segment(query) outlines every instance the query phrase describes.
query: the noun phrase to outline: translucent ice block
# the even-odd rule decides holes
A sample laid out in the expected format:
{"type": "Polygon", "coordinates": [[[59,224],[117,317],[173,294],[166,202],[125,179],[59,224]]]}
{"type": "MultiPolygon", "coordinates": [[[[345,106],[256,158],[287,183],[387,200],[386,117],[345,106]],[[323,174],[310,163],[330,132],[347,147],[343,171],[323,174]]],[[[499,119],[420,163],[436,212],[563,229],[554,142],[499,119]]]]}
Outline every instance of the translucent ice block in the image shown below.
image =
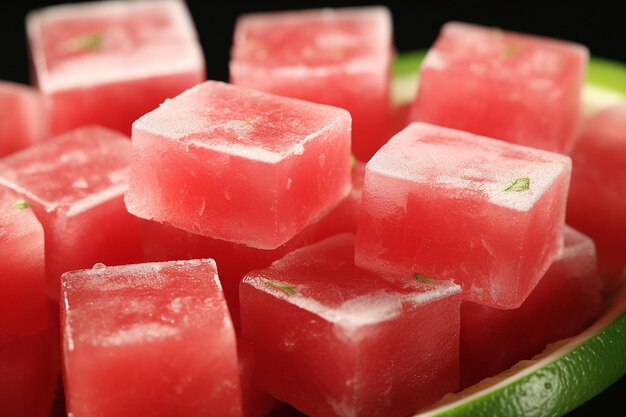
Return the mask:
{"type": "Polygon", "coordinates": [[[45,292],[44,245],[44,232],[28,203],[16,194],[0,186],[0,294],[5,294],[0,304],[0,334],[11,334],[30,333],[34,331],[44,329],[47,325],[47,312],[45,292]]]}
{"type": "Polygon", "coordinates": [[[12,189],[31,207],[45,230],[46,272],[48,296],[54,299],[59,299],[59,278],[62,273],[73,269],[90,267],[99,262],[117,265],[140,260],[141,245],[139,220],[126,211],[123,200],[123,195],[127,187],[128,164],[130,159],[130,141],[123,135],[101,127],[93,126],[78,129],[9,156],[0,161],[0,185],[12,189]]]}
{"type": "Polygon", "coordinates": [[[84,125],[99,124],[129,134],[134,120],[156,107],[164,100],[172,97],[205,79],[204,60],[191,18],[183,1],[173,0],[155,1],[105,1],[54,6],[34,11],[27,17],[27,29],[33,68],[33,78],[44,96],[49,111],[51,132],[55,135],[84,125]]]}
{"type": "Polygon", "coordinates": [[[579,117],[580,101],[589,50],[579,44],[462,23],[449,23],[444,25],[438,38],[428,53],[421,67],[418,93],[412,108],[410,119],[462,130],[515,143],[558,152],[570,152],[573,145],[579,117]]]}
{"type": "Polygon", "coordinates": [[[606,283],[610,288],[618,282],[614,278],[621,272],[626,273],[626,188],[626,103],[604,110],[585,121],[581,134],[572,154],[573,166],[572,178],[567,211],[568,223],[590,236],[597,244],[599,265],[606,278],[606,283]]]}
{"type": "Polygon", "coordinates": [[[110,267],[99,264],[90,270],[75,271],[64,274],[62,280],[63,303],[61,322],[63,334],[64,376],[67,411],[76,416],[157,417],[209,416],[241,417],[241,407],[235,335],[218,279],[215,263],[211,259],[161,263],[155,263],[110,267]]]}
{"type": "Polygon", "coordinates": [[[42,97],[34,88],[13,83],[0,81],[0,157],[30,146],[43,139],[47,132],[46,117],[42,97]]]}
{"type": "Polygon", "coordinates": [[[125,199],[128,210],[139,217],[164,222],[193,233],[263,249],[274,249],[289,240],[308,225],[318,220],[343,198],[350,191],[350,114],[345,110],[273,95],[209,80],[189,90],[139,119],[133,126],[133,152],[129,189],[125,199]]]}
{"type": "Polygon", "coordinates": [[[231,83],[281,95],[344,108],[351,112],[354,123],[352,149],[357,158],[366,162],[388,139],[389,79],[392,51],[392,29],[390,12],[384,7],[361,7],[247,14],[239,18],[236,25],[230,67],[231,83]]]}
{"type": "Polygon", "coordinates": [[[542,351],[548,343],[575,335],[594,319],[602,306],[601,293],[602,283],[597,268],[595,246],[591,239],[566,226],[564,237],[564,249],[550,267],[537,286],[520,307],[512,310],[501,310],[470,302],[463,302],[461,309],[461,356],[462,382],[464,386],[468,386],[511,367],[520,360],[528,359],[542,351]]]}
{"type": "Polygon", "coordinates": [[[260,387],[277,399],[291,404],[307,415],[355,417],[362,416],[406,416],[458,387],[458,361],[460,288],[451,282],[423,281],[410,276],[405,280],[392,282],[354,266],[354,236],[342,234],[292,252],[266,269],[250,272],[243,280],[240,291],[243,337],[252,342],[260,387]]]}
{"type": "Polygon", "coordinates": [[[516,308],[524,301],[561,250],[566,201],[572,161],[566,156],[512,144],[460,131],[414,122],[390,140],[367,164],[361,206],[356,249],[356,263],[361,267],[402,279],[415,273],[437,279],[453,279],[464,288],[464,299],[500,308],[516,308]]]}

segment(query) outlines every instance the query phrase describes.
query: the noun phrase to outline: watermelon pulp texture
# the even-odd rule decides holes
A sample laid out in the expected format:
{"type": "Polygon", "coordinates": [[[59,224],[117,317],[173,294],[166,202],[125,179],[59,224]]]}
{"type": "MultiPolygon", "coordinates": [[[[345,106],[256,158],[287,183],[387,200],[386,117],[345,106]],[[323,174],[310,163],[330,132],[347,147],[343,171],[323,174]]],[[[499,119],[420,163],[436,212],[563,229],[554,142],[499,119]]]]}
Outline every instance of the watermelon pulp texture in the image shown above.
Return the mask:
{"type": "Polygon", "coordinates": [[[190,232],[261,249],[274,249],[286,242],[307,226],[318,220],[343,198],[350,191],[350,114],[345,110],[273,95],[217,82],[208,81],[189,90],[139,119],[133,126],[133,152],[129,188],[126,198],[128,211],[143,218],[167,223],[190,232]]]}
{"type": "Polygon", "coordinates": [[[29,204],[43,227],[45,236],[47,295],[54,300],[59,299],[59,278],[62,273],[74,269],[90,267],[99,261],[118,265],[140,260],[141,255],[140,221],[129,214],[124,207],[123,195],[127,187],[127,173],[131,146],[129,140],[119,133],[100,127],[84,127],[39,144],[0,160],[0,185],[11,189],[29,204]]]}
{"type": "Polygon", "coordinates": [[[624,198],[626,191],[626,103],[603,110],[585,121],[580,137],[572,154],[573,164],[572,180],[567,209],[568,222],[593,238],[597,245],[600,268],[607,278],[607,286],[612,287],[616,283],[611,283],[609,277],[618,275],[626,266],[626,202],[624,198]]]}
{"type": "Polygon", "coordinates": [[[132,122],[145,113],[155,108],[165,99],[174,96],[205,79],[204,60],[191,19],[183,2],[171,0],[156,2],[141,1],[131,2],[112,1],[99,3],[55,6],[32,12],[27,19],[27,27],[34,72],[34,80],[45,97],[49,113],[51,134],[55,135],[87,124],[99,124],[129,135],[132,122]]]}
{"type": "Polygon", "coordinates": [[[62,282],[64,305],[61,316],[61,324],[64,335],[64,378],[68,411],[77,416],[164,417],[216,415],[241,416],[239,381],[235,335],[218,279],[214,260],[194,260],[109,267],[97,265],[91,270],[73,271],[63,275],[62,282]]]}
{"type": "Polygon", "coordinates": [[[418,92],[411,113],[410,120],[425,122],[462,130],[515,143],[563,153],[571,151],[579,116],[581,93],[589,51],[584,46],[572,43],[461,23],[449,23],[443,26],[440,36],[428,53],[421,68],[418,92]]]}
{"type": "Polygon", "coordinates": [[[518,309],[510,310],[502,310],[469,302],[463,302],[461,308],[461,365],[462,385],[466,387],[509,368],[520,360],[527,359],[542,351],[548,343],[577,334],[597,316],[602,305],[601,294],[602,282],[598,273],[595,248],[593,240],[567,226],[564,233],[564,249],[552,264],[535,289],[518,309]]]}
{"type": "Polygon", "coordinates": [[[362,198],[355,259],[357,265],[402,280],[419,274],[438,279],[454,280],[463,286],[463,299],[499,308],[516,308],[525,300],[561,249],[566,199],[572,162],[565,156],[482,137],[465,132],[414,122],[391,139],[367,164],[362,198]]]}
{"type": "Polygon", "coordinates": [[[5,417],[48,417],[52,406],[60,367],[59,356],[59,347],[60,343],[57,328],[50,322],[47,326],[34,332],[20,335],[7,335],[0,332],[0,416],[5,417]]]}
{"type": "Polygon", "coordinates": [[[404,416],[457,388],[459,375],[458,352],[460,288],[451,282],[423,284],[410,277],[404,282],[390,282],[354,266],[354,236],[349,234],[342,234],[292,252],[266,269],[249,272],[242,282],[240,290],[243,338],[252,340],[260,387],[276,398],[289,403],[308,415],[341,416],[404,416]]]}
{"type": "Polygon", "coordinates": [[[0,334],[13,334],[28,333],[47,328],[48,319],[45,292],[44,247],[44,236],[43,229],[30,208],[18,195],[0,186],[0,293],[7,295],[0,304],[0,334]]]}
{"type": "Polygon", "coordinates": [[[238,338],[237,341],[237,347],[239,362],[239,376],[241,392],[242,417],[266,417],[276,404],[276,400],[258,388],[256,366],[251,343],[238,338]]]}
{"type": "Polygon", "coordinates": [[[46,117],[44,111],[43,102],[39,93],[33,88],[13,83],[0,81],[0,157],[35,144],[45,136],[46,128],[46,117]]]}
{"type": "Polygon", "coordinates": [[[308,226],[289,241],[273,250],[264,250],[194,234],[161,223],[150,221],[142,221],[142,230],[144,257],[146,261],[161,261],[183,259],[194,259],[212,256],[219,266],[220,278],[224,292],[235,326],[239,328],[239,284],[245,273],[255,269],[268,267],[271,263],[298,248],[337,234],[348,232],[355,233],[356,230],[365,165],[357,161],[352,169],[352,188],[350,193],[327,214],[314,224],[308,226]]]}
{"type": "Polygon", "coordinates": [[[352,151],[358,159],[366,161],[387,141],[390,67],[392,55],[392,36],[391,17],[389,11],[382,7],[365,7],[359,8],[313,10],[251,14],[240,17],[236,24],[230,69],[231,83],[281,95],[348,109],[353,119],[353,134],[352,151]]]}

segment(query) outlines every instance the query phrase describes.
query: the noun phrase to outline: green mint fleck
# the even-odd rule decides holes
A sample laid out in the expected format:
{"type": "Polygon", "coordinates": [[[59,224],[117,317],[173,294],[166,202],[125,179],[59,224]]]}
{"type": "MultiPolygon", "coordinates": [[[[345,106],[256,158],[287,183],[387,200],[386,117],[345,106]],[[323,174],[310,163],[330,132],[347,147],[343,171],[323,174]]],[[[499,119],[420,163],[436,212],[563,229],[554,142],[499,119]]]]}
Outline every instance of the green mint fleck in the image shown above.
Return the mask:
{"type": "Polygon", "coordinates": [[[251,125],[251,121],[250,119],[246,119],[245,122],[246,125],[251,125]]]}
{"type": "Polygon", "coordinates": [[[421,283],[423,283],[427,284],[436,282],[436,280],[425,275],[420,273],[414,273],[413,278],[414,276],[414,279],[421,283]]]}
{"type": "Polygon", "coordinates": [[[282,291],[288,295],[292,295],[296,294],[296,290],[293,288],[285,284],[273,281],[266,279],[262,279],[263,282],[268,285],[274,288],[278,289],[282,291]]]}
{"type": "Polygon", "coordinates": [[[354,154],[351,154],[350,159],[350,168],[353,169],[356,165],[357,160],[354,154]]]}
{"type": "Polygon", "coordinates": [[[507,187],[504,191],[507,192],[519,192],[528,190],[530,185],[530,181],[529,177],[523,177],[515,180],[514,180],[512,184],[507,187]]]}
{"type": "Polygon", "coordinates": [[[18,199],[14,204],[14,208],[22,210],[30,207],[30,205],[27,201],[23,199],[18,199]]]}
{"type": "Polygon", "coordinates": [[[86,50],[97,50],[101,48],[104,40],[104,36],[100,33],[95,33],[93,34],[83,35],[75,38],[70,41],[70,49],[75,51],[86,50]]]}
{"type": "Polygon", "coordinates": [[[501,28],[497,27],[493,27],[491,30],[491,34],[492,38],[497,39],[497,40],[502,39],[503,35],[503,31],[501,28]]]}
{"type": "Polygon", "coordinates": [[[509,45],[507,46],[501,50],[501,56],[503,59],[507,59],[517,54],[521,51],[521,47],[517,45],[509,45]]]}

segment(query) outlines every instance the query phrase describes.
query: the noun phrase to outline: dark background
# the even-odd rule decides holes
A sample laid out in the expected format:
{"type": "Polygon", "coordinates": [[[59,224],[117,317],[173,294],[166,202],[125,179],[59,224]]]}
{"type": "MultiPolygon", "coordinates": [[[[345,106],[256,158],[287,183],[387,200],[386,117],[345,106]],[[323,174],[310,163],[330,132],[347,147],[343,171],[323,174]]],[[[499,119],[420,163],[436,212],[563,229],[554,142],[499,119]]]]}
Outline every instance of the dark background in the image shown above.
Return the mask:
{"type": "MultiPolygon", "coordinates": [[[[378,4],[386,4],[393,14],[395,45],[400,52],[429,47],[435,38],[441,25],[450,20],[466,21],[513,30],[566,39],[588,45],[592,55],[626,62],[626,16],[622,13],[619,1],[554,2],[462,1],[437,0],[426,2],[404,2],[289,1],[239,2],[231,1],[214,2],[189,0],[188,4],[196,25],[206,58],[208,78],[226,80],[228,76],[228,66],[229,52],[235,20],[238,15],[245,12],[302,8],[378,4]]],[[[28,83],[27,48],[23,20],[29,10],[60,2],[48,1],[26,1],[14,0],[5,2],[0,7],[0,80],[10,80],[28,83]]],[[[626,379],[622,378],[619,382],[600,395],[571,414],[577,416],[599,415],[612,416],[623,415],[622,397],[626,392],[626,379]]]]}
{"type": "MultiPolygon", "coordinates": [[[[415,2],[327,1],[277,1],[251,2],[196,0],[189,0],[188,4],[197,27],[207,62],[207,72],[210,79],[227,80],[227,67],[234,23],[237,16],[243,12],[315,7],[378,4],[384,3],[391,9],[394,21],[395,41],[398,50],[405,51],[428,47],[435,38],[441,25],[450,20],[466,21],[520,31],[567,39],[587,45],[594,55],[626,62],[626,17],[621,10],[619,1],[603,2],[588,0],[584,2],[512,2],[504,0],[496,1],[460,1],[440,0],[415,2]]],[[[62,1],[49,1],[7,0],[0,5],[0,79],[28,82],[27,49],[24,30],[24,16],[29,10],[62,1]]]]}

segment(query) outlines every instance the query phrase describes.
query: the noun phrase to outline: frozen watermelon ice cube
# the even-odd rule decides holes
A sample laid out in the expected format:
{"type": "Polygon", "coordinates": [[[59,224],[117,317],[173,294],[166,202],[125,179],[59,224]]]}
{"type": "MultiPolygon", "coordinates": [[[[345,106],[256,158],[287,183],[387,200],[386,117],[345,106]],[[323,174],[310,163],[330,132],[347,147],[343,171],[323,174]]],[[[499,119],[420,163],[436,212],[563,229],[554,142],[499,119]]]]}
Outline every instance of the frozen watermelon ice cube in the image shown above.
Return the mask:
{"type": "Polygon", "coordinates": [[[0,293],[6,295],[0,303],[0,334],[12,334],[31,333],[35,331],[44,329],[47,325],[47,312],[45,290],[44,247],[44,234],[41,225],[26,202],[16,194],[0,186],[0,293]]]}
{"type": "Polygon", "coordinates": [[[564,41],[505,31],[499,29],[454,22],[444,25],[438,38],[422,63],[418,93],[411,112],[411,120],[425,122],[462,130],[515,143],[558,152],[570,152],[573,145],[579,114],[581,92],[588,58],[588,50],[582,45],[564,41]]]}
{"type": "Polygon", "coordinates": [[[453,279],[463,287],[464,299],[498,308],[516,308],[524,301],[561,250],[566,201],[572,162],[567,156],[512,144],[464,132],[421,123],[413,123],[391,139],[367,164],[361,206],[356,248],[356,265],[390,276],[404,277],[418,274],[437,279],[453,279]]]}
{"type": "Polygon", "coordinates": [[[366,161],[387,141],[389,94],[389,77],[392,54],[392,29],[390,12],[384,7],[363,7],[359,8],[327,9],[248,14],[240,17],[236,23],[230,68],[231,83],[281,95],[344,108],[351,113],[353,120],[353,153],[361,160],[366,161]]]}
{"type": "Polygon", "coordinates": [[[511,367],[520,360],[527,359],[542,351],[547,344],[557,340],[575,335],[585,327],[600,312],[602,282],[598,273],[594,242],[588,237],[566,226],[564,236],[564,248],[534,290],[518,309],[502,310],[470,302],[463,302],[461,308],[461,353],[462,385],[468,386],[511,367]]]}
{"type": "Polygon", "coordinates": [[[43,139],[46,133],[46,117],[42,98],[34,88],[14,83],[0,81],[0,157],[30,146],[43,139]]]}
{"type": "Polygon", "coordinates": [[[94,126],[80,128],[11,155],[0,160],[0,185],[13,190],[32,208],[44,228],[47,295],[54,299],[59,299],[59,280],[62,273],[74,269],[91,267],[96,263],[123,264],[139,260],[141,253],[140,221],[126,211],[123,200],[123,195],[127,187],[128,168],[131,144],[126,136],[101,127],[94,126]]]}
{"type": "Polygon", "coordinates": [[[287,402],[308,415],[353,417],[362,416],[405,416],[458,387],[459,370],[458,363],[460,287],[451,282],[420,282],[409,275],[405,281],[391,282],[354,265],[354,236],[349,234],[342,234],[293,252],[272,264],[270,268],[250,272],[243,280],[240,291],[243,337],[251,342],[256,360],[258,380],[261,388],[279,400],[287,402]]]}
{"type": "Polygon", "coordinates": [[[27,22],[34,81],[44,95],[49,112],[51,133],[55,135],[87,124],[99,124],[129,135],[133,121],[159,105],[164,99],[172,97],[205,79],[204,60],[191,19],[183,1],[173,0],[157,1],[105,1],[48,7],[28,14],[27,22]]]}
{"type": "Polygon", "coordinates": [[[608,278],[616,275],[626,267],[626,183],[626,104],[621,104],[604,110],[585,121],[581,134],[572,154],[573,164],[572,178],[567,210],[567,217],[570,224],[593,238],[597,246],[600,269],[607,277],[607,285],[613,286],[608,278]]]}
{"type": "Polygon", "coordinates": [[[239,322],[239,284],[245,273],[255,269],[268,267],[271,263],[297,248],[311,244],[331,236],[342,233],[356,233],[365,164],[357,162],[352,169],[352,188],[349,195],[320,220],[308,226],[287,242],[275,249],[270,250],[258,249],[239,244],[194,234],[168,225],[152,221],[142,221],[142,232],[144,261],[160,261],[203,258],[210,257],[216,260],[219,266],[221,282],[236,328],[239,322]]]}
{"type": "Polygon", "coordinates": [[[350,114],[345,110],[269,94],[209,80],[189,90],[134,122],[132,136],[133,150],[129,188],[126,198],[127,209],[138,217],[168,223],[176,227],[198,234],[262,249],[274,249],[323,216],[350,191],[350,114]]]}
{"type": "Polygon", "coordinates": [[[100,264],[89,270],[67,272],[62,278],[63,304],[61,323],[63,334],[64,375],[66,402],[69,415],[95,417],[114,416],[118,417],[241,416],[239,381],[235,335],[218,279],[215,262],[211,259],[106,267],[100,264]]]}

